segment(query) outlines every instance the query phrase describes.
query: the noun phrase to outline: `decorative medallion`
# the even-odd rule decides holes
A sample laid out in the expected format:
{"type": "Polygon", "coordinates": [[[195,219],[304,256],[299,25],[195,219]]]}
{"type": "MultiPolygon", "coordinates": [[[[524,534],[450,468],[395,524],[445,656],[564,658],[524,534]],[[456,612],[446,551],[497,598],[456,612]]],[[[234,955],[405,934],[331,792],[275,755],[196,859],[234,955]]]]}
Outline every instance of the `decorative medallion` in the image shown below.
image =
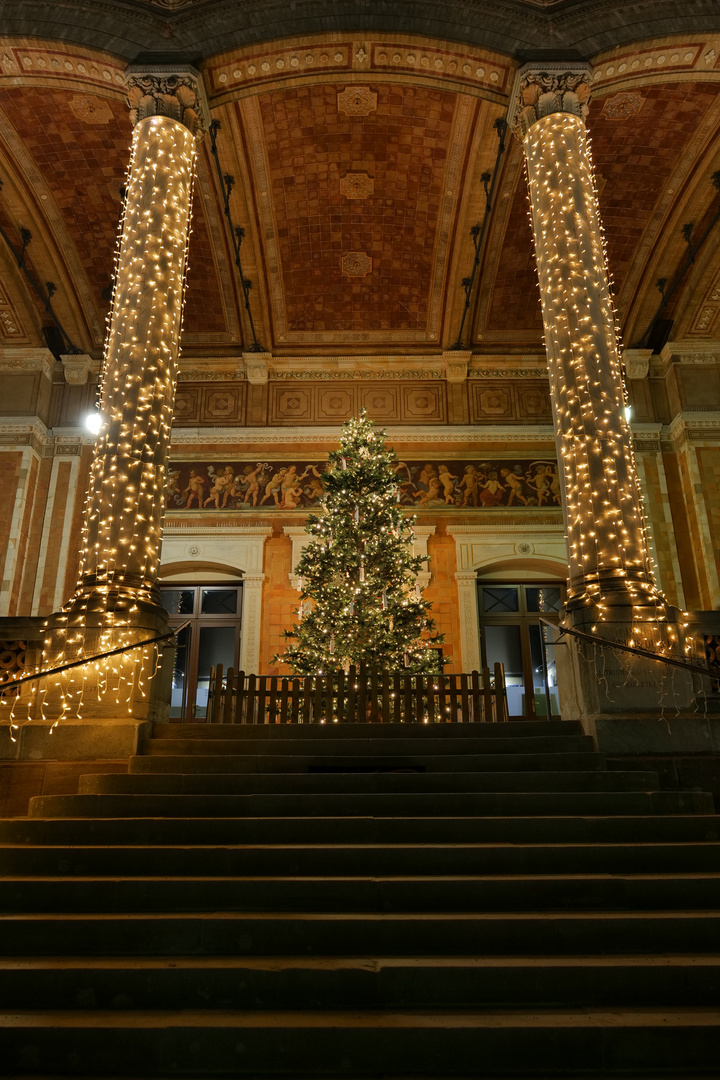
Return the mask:
{"type": "Polygon", "coordinates": [[[338,111],[350,115],[366,116],[377,110],[377,94],[365,86],[349,86],[337,94],[337,103],[338,111]]]}
{"type": "Polygon", "coordinates": [[[627,119],[636,116],[640,111],[644,103],[645,99],[642,94],[636,91],[629,92],[621,92],[606,100],[603,110],[603,114],[606,118],[613,119],[627,119]]]}
{"type": "Polygon", "coordinates": [[[341,266],[342,272],[351,277],[363,277],[370,273],[372,269],[372,258],[363,252],[350,252],[341,258],[341,266]]]}
{"type": "Polygon", "coordinates": [[[374,179],[364,172],[349,172],[340,180],[339,184],[340,192],[349,199],[356,200],[361,200],[366,198],[374,192],[374,179]]]}
{"type": "Polygon", "coordinates": [[[69,107],[76,117],[87,124],[101,126],[107,125],[112,118],[112,111],[107,102],[97,97],[80,93],[76,93],[69,101],[69,107]]]}

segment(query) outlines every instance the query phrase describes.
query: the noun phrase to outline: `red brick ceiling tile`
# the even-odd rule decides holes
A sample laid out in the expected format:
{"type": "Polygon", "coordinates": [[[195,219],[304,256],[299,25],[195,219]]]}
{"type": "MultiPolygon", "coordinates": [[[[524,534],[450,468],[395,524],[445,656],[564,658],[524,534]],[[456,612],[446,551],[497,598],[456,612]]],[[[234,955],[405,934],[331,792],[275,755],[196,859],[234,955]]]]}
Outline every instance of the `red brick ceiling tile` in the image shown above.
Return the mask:
{"type": "Polygon", "coordinates": [[[102,99],[69,90],[27,86],[4,88],[1,104],[51,191],[86,272],[100,310],[108,306],[101,294],[107,288],[112,274],[120,205],[119,189],[124,182],[128,163],[131,128],[127,107],[122,101],[102,99]],[[74,113],[69,103],[86,97],[95,111],[87,110],[92,122],[82,118],[82,100],[76,107],[81,115],[74,113]]]}
{"type": "Polygon", "coordinates": [[[274,92],[260,98],[280,251],[288,328],[295,331],[332,331],[376,329],[417,329],[426,327],[438,220],[442,200],[446,162],[456,103],[455,94],[419,87],[382,85],[373,88],[378,94],[376,110],[365,117],[338,112],[336,85],[321,85],[274,92]],[[374,182],[374,191],[363,199],[349,199],[341,192],[340,181],[349,172],[365,172],[374,182]],[[362,278],[343,273],[341,259],[350,252],[365,253],[372,261],[372,271],[362,278]]]}

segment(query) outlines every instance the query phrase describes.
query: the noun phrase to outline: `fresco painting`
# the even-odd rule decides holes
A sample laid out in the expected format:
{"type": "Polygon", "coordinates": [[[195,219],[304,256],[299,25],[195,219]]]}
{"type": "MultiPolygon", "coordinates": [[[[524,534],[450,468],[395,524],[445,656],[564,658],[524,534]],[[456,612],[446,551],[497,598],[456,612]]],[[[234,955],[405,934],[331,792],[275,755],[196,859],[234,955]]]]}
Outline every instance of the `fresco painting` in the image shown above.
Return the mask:
{"type": "MultiPolygon", "coordinates": [[[[560,484],[556,461],[550,458],[530,459],[398,461],[396,465],[398,501],[404,506],[421,510],[486,510],[497,507],[530,508],[557,507],[561,505],[560,484]]],[[[223,511],[296,511],[318,508],[323,494],[323,462],[301,464],[296,461],[251,461],[236,462],[219,461],[207,462],[171,462],[168,469],[166,508],[171,511],[188,510],[212,512],[223,511]]]]}

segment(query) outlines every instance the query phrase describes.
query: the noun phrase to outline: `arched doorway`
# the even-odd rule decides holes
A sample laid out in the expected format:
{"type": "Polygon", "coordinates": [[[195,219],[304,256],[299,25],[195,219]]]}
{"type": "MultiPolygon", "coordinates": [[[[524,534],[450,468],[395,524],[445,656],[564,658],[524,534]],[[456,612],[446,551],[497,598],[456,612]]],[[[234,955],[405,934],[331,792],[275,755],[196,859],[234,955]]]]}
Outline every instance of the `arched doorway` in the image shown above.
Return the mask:
{"type": "MultiPolygon", "coordinates": [[[[559,714],[557,694],[551,684],[549,696],[546,691],[541,617],[551,622],[558,622],[565,596],[565,583],[561,580],[549,578],[545,580],[519,580],[511,575],[501,576],[494,575],[478,575],[478,613],[481,662],[492,670],[494,663],[500,662],[504,664],[508,698],[508,707],[511,718],[542,719],[559,714]]],[[[554,683],[554,672],[550,670],[550,683],[554,683]]]]}

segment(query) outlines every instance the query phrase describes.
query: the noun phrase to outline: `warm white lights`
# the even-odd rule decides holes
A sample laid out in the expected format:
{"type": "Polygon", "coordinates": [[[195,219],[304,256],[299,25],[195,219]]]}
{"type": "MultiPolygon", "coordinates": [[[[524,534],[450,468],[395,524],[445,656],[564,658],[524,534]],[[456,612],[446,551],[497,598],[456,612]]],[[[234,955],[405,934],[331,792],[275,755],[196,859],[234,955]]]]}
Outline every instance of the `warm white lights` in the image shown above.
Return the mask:
{"type": "MultiPolygon", "coordinates": [[[[151,116],[139,121],[134,129],[121,240],[116,260],[114,293],[105,348],[99,410],[87,417],[86,425],[97,434],[85,510],[76,593],[49,627],[44,643],[42,670],[54,669],[88,655],[96,655],[152,638],[158,625],[153,593],[159,562],[167,458],[177,373],[196,138],[182,123],[167,116],[151,116]]],[[[47,681],[43,689],[34,693],[42,717],[46,718],[45,697],[50,690],[57,719],[79,716],[87,685],[93,686],[95,702],[125,704],[131,711],[133,697],[145,696],[145,684],[158,664],[155,645],[72,669],[47,681]]]]}
{"type": "Polygon", "coordinates": [[[523,141],[527,163],[529,191],[556,431],[563,473],[569,561],[568,611],[589,605],[588,616],[593,625],[610,618],[608,604],[629,610],[634,621],[663,617],[664,603],[654,584],[634,462],[630,418],[625,394],[587,136],[581,117],[556,111],[532,123],[523,141]]]}
{"type": "Polygon", "coordinates": [[[87,415],[85,419],[85,427],[92,433],[97,435],[103,427],[104,421],[103,415],[96,411],[87,415]]]}

